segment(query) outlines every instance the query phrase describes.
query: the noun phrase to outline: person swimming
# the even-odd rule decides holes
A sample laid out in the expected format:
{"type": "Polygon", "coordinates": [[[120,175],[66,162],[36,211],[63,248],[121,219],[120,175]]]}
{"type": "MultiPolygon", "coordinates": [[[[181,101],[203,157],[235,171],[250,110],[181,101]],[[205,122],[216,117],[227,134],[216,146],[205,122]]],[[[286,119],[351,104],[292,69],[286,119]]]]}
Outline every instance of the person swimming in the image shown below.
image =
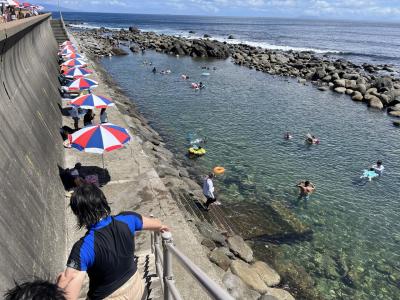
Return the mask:
{"type": "Polygon", "coordinates": [[[310,144],[319,144],[320,142],[318,138],[313,135],[312,136],[309,132],[306,136],[306,142],[310,144]]]}
{"type": "Polygon", "coordinates": [[[293,138],[293,136],[289,133],[291,132],[286,132],[284,136],[284,139],[289,140],[293,138]]]}
{"type": "Polygon", "coordinates": [[[157,71],[155,66],[152,70],[152,71],[155,75],[157,71]]]}
{"type": "Polygon", "coordinates": [[[384,167],[381,160],[378,160],[372,167],[376,173],[380,176],[382,176],[384,169],[384,167]]]}
{"type": "Polygon", "coordinates": [[[380,174],[376,173],[374,168],[370,168],[369,170],[364,170],[362,176],[359,177],[362,179],[366,178],[370,181],[372,181],[372,179],[378,177],[379,175],[380,174]]]}
{"type": "Polygon", "coordinates": [[[199,86],[198,84],[199,89],[205,88],[205,85],[201,82],[199,82],[199,86]]]}

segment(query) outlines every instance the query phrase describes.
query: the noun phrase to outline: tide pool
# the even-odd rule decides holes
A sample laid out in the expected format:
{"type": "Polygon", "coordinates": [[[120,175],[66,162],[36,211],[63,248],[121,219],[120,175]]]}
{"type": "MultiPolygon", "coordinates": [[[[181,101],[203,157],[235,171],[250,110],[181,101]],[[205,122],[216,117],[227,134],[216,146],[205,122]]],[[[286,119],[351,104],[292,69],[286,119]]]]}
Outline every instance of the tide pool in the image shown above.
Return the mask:
{"type": "Polygon", "coordinates": [[[400,214],[400,131],[391,125],[391,120],[384,113],[370,110],[364,104],[352,102],[348,96],[318,91],[315,87],[297,84],[296,80],[272,76],[234,65],[229,61],[168,56],[149,51],[144,55],[139,54],[120,57],[104,58],[101,63],[114,79],[131,98],[140,111],[165,138],[169,148],[186,161],[187,144],[186,135],[194,131],[201,137],[207,137],[206,156],[187,163],[206,173],[218,164],[226,168],[226,174],[215,182],[221,201],[227,206],[246,215],[246,207],[251,204],[262,209],[264,203],[274,200],[287,207],[313,230],[312,239],[274,246],[279,255],[276,259],[281,263],[292,262],[304,268],[314,279],[316,287],[326,299],[397,299],[400,292],[400,225],[398,221],[400,214]],[[297,203],[296,183],[301,180],[309,180],[316,184],[317,190],[305,207],[304,202],[297,203]],[[371,182],[360,181],[363,170],[379,159],[383,160],[385,171],[383,176],[371,182]],[[308,145],[303,141],[309,132],[320,138],[320,145],[308,145]],[[201,81],[207,86],[199,91],[191,89],[191,83],[201,81]],[[287,130],[295,137],[288,142],[282,138],[287,130]],[[158,71],[170,69],[172,74],[162,75],[158,71]],[[181,80],[181,74],[189,74],[190,80],[181,80]],[[155,65],[157,74],[150,72],[155,65]],[[200,76],[207,71],[210,76],[200,76]],[[145,60],[153,65],[144,64],[145,60]]]}

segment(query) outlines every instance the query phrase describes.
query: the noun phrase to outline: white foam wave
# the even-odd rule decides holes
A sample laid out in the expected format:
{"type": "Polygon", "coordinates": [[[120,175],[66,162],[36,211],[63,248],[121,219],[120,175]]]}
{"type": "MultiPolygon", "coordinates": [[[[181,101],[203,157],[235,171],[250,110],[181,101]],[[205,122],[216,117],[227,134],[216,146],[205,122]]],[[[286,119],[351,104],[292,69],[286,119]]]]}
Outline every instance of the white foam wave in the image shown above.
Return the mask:
{"type": "Polygon", "coordinates": [[[119,30],[124,29],[126,28],[114,27],[100,26],[88,24],[89,23],[76,24],[70,23],[67,25],[74,28],[87,29],[99,29],[103,27],[104,28],[111,30],[119,30]]]}

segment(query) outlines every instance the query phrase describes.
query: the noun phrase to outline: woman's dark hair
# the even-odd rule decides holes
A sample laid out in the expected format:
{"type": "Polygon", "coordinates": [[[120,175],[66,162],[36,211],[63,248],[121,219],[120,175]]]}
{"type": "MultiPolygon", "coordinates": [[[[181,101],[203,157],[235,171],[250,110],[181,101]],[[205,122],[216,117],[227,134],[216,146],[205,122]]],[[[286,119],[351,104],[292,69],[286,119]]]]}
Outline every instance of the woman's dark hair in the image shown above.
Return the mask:
{"type": "Polygon", "coordinates": [[[100,221],[103,218],[111,214],[111,210],[108,204],[105,196],[99,188],[93,184],[84,184],[79,186],[72,195],[70,201],[70,206],[73,212],[76,216],[78,220],[78,228],[86,227],[88,229],[93,225],[100,221]]]}
{"type": "Polygon", "coordinates": [[[378,160],[377,163],[377,165],[382,165],[382,161],[380,160],[378,160]]]}
{"type": "Polygon", "coordinates": [[[15,287],[7,291],[4,295],[4,300],[34,300],[38,299],[45,300],[66,300],[65,296],[64,291],[55,284],[44,280],[39,279],[31,282],[26,282],[21,284],[15,283],[15,287]]]}

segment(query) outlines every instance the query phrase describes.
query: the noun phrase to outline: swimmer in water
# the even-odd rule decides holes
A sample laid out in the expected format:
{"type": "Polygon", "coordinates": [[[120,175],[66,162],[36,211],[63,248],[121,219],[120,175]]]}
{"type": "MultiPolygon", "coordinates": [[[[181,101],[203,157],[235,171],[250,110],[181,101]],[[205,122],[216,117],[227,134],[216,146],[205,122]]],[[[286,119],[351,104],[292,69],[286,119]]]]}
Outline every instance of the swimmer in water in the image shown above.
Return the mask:
{"type": "Polygon", "coordinates": [[[376,173],[380,176],[382,176],[384,169],[384,167],[381,160],[379,160],[371,167],[374,169],[375,173],[376,173]]]}
{"type": "Polygon", "coordinates": [[[201,81],[198,86],[200,89],[204,88],[205,87],[201,81]]]}
{"type": "Polygon", "coordinates": [[[309,181],[302,181],[297,184],[297,186],[299,189],[299,195],[298,200],[299,200],[303,199],[306,205],[309,199],[311,194],[314,192],[316,188],[314,184],[309,181]]]}
{"type": "Polygon", "coordinates": [[[155,66],[152,70],[152,71],[155,75],[157,71],[155,66]]]}
{"type": "Polygon", "coordinates": [[[289,140],[293,138],[293,136],[289,133],[291,132],[286,132],[284,136],[284,139],[289,140]]]}
{"type": "Polygon", "coordinates": [[[310,144],[319,144],[319,139],[315,137],[315,136],[308,133],[306,137],[306,142],[308,142],[310,144]]]}

